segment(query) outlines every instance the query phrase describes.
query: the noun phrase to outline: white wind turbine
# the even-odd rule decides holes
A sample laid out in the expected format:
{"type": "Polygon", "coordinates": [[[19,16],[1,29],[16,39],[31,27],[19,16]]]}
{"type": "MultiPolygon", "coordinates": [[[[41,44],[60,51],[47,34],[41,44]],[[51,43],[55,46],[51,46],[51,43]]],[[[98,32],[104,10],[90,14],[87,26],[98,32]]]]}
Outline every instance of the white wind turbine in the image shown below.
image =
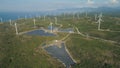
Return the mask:
{"type": "Polygon", "coordinates": [[[50,26],[51,34],[53,31],[53,24],[54,23],[50,22],[50,26]]]}
{"type": "Polygon", "coordinates": [[[33,19],[34,27],[35,29],[36,25],[36,21],[37,20],[33,19]]]}
{"type": "Polygon", "coordinates": [[[98,30],[101,30],[101,22],[103,21],[102,18],[102,13],[97,17],[99,18],[97,22],[98,24],[98,30]]]}
{"type": "Polygon", "coordinates": [[[12,20],[10,18],[9,22],[11,26],[12,24],[12,20]]]}
{"type": "Polygon", "coordinates": [[[18,35],[18,30],[16,22],[15,22],[14,26],[15,24],[16,35],[18,35]]]}
{"type": "Polygon", "coordinates": [[[57,17],[55,17],[55,24],[57,24],[57,17]]]}

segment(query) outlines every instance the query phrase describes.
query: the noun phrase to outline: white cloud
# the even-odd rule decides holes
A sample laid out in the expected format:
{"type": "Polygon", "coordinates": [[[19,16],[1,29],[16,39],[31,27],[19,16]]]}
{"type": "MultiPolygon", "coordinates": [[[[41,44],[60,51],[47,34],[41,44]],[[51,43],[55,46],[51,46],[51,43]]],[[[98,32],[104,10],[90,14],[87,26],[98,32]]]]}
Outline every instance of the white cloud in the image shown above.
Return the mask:
{"type": "Polygon", "coordinates": [[[87,4],[91,4],[89,5],[94,4],[94,1],[91,0],[87,0],[87,4]]]}
{"type": "Polygon", "coordinates": [[[114,4],[118,4],[119,3],[118,0],[111,0],[111,3],[114,4]]]}

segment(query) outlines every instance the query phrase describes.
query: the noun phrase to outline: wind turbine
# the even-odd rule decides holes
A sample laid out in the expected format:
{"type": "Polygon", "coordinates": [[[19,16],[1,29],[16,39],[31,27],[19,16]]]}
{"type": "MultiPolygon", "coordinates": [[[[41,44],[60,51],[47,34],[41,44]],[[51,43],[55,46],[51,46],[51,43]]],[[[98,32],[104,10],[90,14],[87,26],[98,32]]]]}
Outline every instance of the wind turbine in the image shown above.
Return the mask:
{"type": "Polygon", "coordinates": [[[12,25],[12,22],[10,18],[9,23],[10,21],[10,25],[12,25]]]}
{"type": "Polygon", "coordinates": [[[98,22],[98,30],[102,29],[101,28],[101,21],[103,21],[102,18],[102,13],[98,16],[99,18],[97,22],[98,22]]]}
{"type": "Polygon", "coordinates": [[[35,29],[36,25],[36,21],[37,20],[33,19],[34,27],[35,29]]]}
{"type": "Polygon", "coordinates": [[[55,17],[55,24],[57,24],[57,17],[55,17]]]}
{"type": "Polygon", "coordinates": [[[16,35],[18,35],[18,31],[16,21],[15,24],[16,35]]]}
{"type": "Polygon", "coordinates": [[[53,24],[54,23],[50,22],[50,26],[51,34],[53,31],[53,24]]]}

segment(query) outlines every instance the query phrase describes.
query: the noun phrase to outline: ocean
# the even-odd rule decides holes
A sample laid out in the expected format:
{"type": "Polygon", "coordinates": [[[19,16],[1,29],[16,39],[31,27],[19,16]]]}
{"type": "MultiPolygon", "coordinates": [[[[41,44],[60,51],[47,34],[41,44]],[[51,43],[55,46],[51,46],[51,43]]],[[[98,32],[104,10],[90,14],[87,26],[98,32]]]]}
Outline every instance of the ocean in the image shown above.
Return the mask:
{"type": "Polygon", "coordinates": [[[6,22],[10,20],[11,19],[12,20],[16,20],[20,18],[26,18],[24,17],[29,18],[31,18],[41,16],[47,14],[44,12],[45,13],[41,12],[0,12],[0,22],[2,17],[2,22],[6,22]]]}

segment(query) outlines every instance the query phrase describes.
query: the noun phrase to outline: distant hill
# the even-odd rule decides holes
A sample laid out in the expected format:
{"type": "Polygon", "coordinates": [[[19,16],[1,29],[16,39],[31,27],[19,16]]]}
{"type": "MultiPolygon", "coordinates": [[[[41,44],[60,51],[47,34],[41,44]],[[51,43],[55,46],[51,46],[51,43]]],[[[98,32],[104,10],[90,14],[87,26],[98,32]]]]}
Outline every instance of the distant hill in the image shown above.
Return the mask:
{"type": "Polygon", "coordinates": [[[110,12],[113,11],[111,12],[115,11],[113,12],[120,11],[120,8],[118,7],[105,7],[93,8],[86,7],[82,8],[72,8],[60,9],[55,10],[58,12],[86,12],[84,11],[93,12],[110,12]]]}
{"type": "Polygon", "coordinates": [[[86,7],[82,8],[72,8],[58,9],[50,12],[46,12],[49,13],[54,14],[54,13],[58,14],[65,13],[73,13],[80,12],[78,13],[89,12],[100,13],[100,12],[111,15],[114,13],[114,16],[120,16],[119,11],[120,13],[120,8],[118,7],[101,7],[95,8],[86,7]]]}

